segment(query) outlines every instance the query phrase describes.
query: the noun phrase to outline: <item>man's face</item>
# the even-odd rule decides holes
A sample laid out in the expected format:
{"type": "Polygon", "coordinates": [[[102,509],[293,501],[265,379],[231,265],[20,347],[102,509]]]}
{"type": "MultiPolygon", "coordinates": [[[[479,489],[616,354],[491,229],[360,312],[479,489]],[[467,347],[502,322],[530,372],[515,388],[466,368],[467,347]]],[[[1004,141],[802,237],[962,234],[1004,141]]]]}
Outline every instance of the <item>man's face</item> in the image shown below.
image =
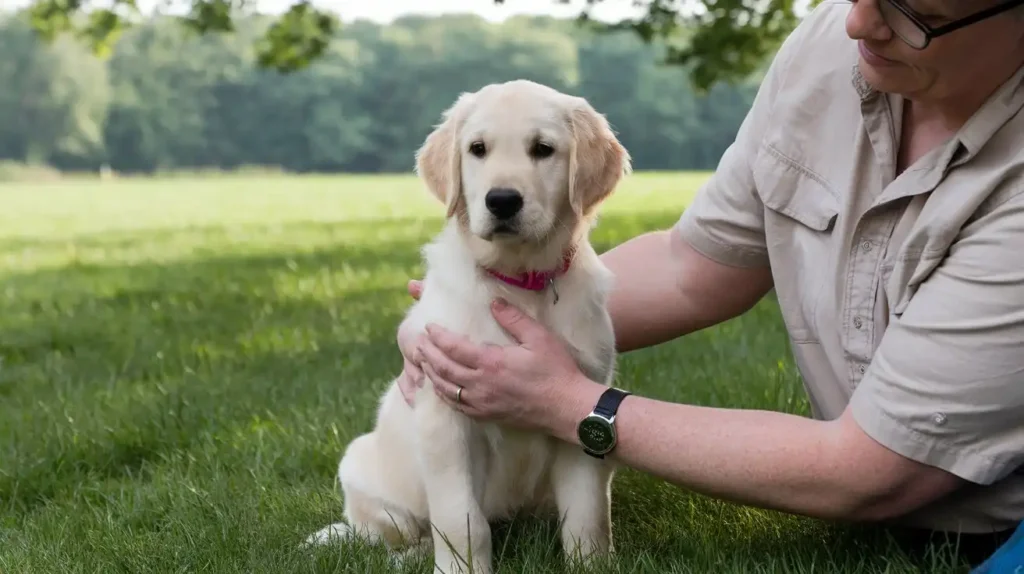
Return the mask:
{"type": "MultiPolygon", "coordinates": [[[[908,98],[935,101],[947,100],[968,93],[990,76],[993,65],[1005,64],[1007,58],[1018,58],[1024,49],[1024,21],[1011,10],[936,38],[923,50],[914,49],[893,33],[881,15],[880,4],[888,0],[855,0],[845,23],[849,37],[858,41],[860,52],[860,69],[866,81],[879,91],[898,94],[908,98]]],[[[921,21],[934,29],[1006,0],[895,0],[919,17],[921,21]]]]}

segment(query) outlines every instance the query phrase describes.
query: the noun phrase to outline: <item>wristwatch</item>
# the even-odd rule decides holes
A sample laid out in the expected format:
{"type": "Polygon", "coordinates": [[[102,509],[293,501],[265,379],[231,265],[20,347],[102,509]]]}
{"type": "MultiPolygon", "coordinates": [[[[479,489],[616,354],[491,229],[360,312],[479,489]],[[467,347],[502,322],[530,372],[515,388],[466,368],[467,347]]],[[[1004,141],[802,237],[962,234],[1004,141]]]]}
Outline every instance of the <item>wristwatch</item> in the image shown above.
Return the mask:
{"type": "Polygon", "coordinates": [[[614,449],[617,439],[614,422],[618,408],[623,399],[631,394],[627,391],[610,386],[600,397],[594,409],[588,416],[581,420],[577,427],[577,435],[584,451],[588,454],[597,458],[602,458],[614,449]]]}

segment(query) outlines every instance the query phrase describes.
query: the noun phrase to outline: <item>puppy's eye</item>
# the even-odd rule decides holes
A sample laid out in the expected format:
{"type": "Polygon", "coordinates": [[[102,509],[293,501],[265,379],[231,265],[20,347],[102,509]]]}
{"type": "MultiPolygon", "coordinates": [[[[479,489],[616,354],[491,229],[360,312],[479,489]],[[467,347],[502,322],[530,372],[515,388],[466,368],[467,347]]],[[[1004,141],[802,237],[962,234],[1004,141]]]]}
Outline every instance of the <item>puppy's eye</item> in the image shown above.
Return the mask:
{"type": "Polygon", "coordinates": [[[540,142],[535,142],[530,149],[530,155],[536,159],[541,159],[549,157],[554,153],[554,148],[547,144],[540,142]]]}
{"type": "Polygon", "coordinates": [[[470,153],[477,157],[483,157],[486,153],[486,148],[483,142],[473,142],[469,147],[470,153]]]}

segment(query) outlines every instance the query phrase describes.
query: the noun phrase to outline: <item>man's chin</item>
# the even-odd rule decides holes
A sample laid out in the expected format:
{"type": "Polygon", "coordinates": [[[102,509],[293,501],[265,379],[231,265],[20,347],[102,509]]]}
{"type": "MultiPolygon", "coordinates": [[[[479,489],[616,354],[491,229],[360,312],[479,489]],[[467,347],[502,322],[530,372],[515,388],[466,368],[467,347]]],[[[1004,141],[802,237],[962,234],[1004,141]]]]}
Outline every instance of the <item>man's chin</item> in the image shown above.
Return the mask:
{"type": "Polygon", "coordinates": [[[879,92],[886,93],[902,93],[907,89],[906,75],[901,75],[891,72],[889,68],[879,69],[873,67],[869,65],[861,65],[860,70],[864,81],[873,89],[879,92]]]}

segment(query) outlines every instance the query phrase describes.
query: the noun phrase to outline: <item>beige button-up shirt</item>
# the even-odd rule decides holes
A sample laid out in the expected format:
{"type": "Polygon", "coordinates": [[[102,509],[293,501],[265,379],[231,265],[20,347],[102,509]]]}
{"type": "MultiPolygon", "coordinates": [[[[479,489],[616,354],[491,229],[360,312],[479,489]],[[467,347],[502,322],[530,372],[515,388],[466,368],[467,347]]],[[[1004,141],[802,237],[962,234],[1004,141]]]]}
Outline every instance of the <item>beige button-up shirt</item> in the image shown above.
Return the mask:
{"type": "Polygon", "coordinates": [[[885,446],[909,458],[944,469],[971,482],[970,486],[901,520],[905,525],[965,532],[1011,529],[1024,515],[1024,68],[1008,81],[952,139],[896,176],[902,98],[873,91],[859,75],[857,45],[844,31],[849,1],[825,0],[798,27],[779,52],[744,123],[713,176],[680,218],[676,230],[705,256],[733,266],[771,265],[776,293],[815,418],[835,419],[849,406],[864,431],[885,446]]]}

